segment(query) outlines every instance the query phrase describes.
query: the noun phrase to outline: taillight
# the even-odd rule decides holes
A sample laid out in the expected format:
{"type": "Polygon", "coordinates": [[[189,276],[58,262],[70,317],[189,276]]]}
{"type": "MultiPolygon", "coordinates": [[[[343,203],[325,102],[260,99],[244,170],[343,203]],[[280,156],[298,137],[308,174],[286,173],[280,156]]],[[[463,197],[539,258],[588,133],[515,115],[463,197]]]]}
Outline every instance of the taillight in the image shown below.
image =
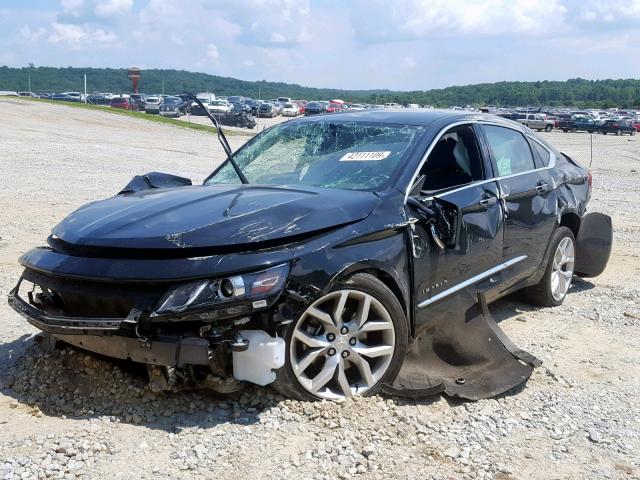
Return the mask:
{"type": "Polygon", "coordinates": [[[593,176],[591,171],[588,171],[588,186],[590,190],[592,187],[593,176]]]}

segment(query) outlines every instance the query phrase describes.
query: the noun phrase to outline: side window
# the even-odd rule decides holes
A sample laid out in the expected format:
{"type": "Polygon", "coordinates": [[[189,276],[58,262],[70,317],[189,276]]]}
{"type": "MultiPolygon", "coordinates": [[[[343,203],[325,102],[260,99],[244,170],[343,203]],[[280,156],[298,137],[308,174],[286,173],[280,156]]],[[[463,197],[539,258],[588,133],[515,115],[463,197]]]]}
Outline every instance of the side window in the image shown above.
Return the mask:
{"type": "Polygon", "coordinates": [[[484,125],[484,129],[486,134],[488,144],[497,169],[497,176],[503,176],[516,174],[526,172],[535,169],[535,165],[530,147],[524,136],[519,132],[509,128],[490,125],[484,125]]]}
{"type": "Polygon", "coordinates": [[[531,140],[530,142],[532,149],[534,155],[536,159],[536,161],[541,167],[545,167],[549,165],[550,159],[550,152],[539,143],[535,140],[531,140]]]}
{"type": "Polygon", "coordinates": [[[428,191],[435,191],[465,185],[484,178],[482,159],[475,132],[471,125],[462,125],[451,129],[441,136],[433,148],[421,170],[419,176],[424,175],[426,179],[421,190],[428,191]]]}

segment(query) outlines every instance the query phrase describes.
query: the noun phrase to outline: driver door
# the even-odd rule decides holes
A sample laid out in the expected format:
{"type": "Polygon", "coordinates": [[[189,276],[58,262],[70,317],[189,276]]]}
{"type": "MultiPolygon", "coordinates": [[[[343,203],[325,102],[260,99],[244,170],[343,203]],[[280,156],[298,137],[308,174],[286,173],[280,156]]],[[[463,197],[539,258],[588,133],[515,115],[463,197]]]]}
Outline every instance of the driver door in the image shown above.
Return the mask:
{"type": "Polygon", "coordinates": [[[433,148],[418,177],[424,182],[418,194],[412,196],[407,206],[407,212],[413,223],[410,233],[410,254],[412,258],[415,307],[416,331],[448,311],[448,303],[468,287],[492,276],[492,270],[497,272],[502,261],[503,214],[497,182],[488,179],[490,170],[482,154],[473,124],[453,128],[445,133],[433,148]],[[417,208],[416,201],[426,208],[417,208]]]}

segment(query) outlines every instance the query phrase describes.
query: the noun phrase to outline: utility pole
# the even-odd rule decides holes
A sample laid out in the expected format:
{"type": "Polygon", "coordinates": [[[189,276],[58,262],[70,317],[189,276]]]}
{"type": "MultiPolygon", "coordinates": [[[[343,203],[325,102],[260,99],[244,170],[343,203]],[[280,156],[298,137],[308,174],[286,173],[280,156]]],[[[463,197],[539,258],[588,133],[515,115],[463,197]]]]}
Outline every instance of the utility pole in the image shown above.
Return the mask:
{"type": "Polygon", "coordinates": [[[31,93],[31,85],[30,74],[28,74],[28,92],[31,93]]]}
{"type": "Polygon", "coordinates": [[[162,94],[164,97],[165,89],[165,82],[163,78],[162,83],[162,94]]]}
{"type": "Polygon", "coordinates": [[[84,75],[84,103],[88,102],[87,101],[87,77],[85,73],[84,75]]]}

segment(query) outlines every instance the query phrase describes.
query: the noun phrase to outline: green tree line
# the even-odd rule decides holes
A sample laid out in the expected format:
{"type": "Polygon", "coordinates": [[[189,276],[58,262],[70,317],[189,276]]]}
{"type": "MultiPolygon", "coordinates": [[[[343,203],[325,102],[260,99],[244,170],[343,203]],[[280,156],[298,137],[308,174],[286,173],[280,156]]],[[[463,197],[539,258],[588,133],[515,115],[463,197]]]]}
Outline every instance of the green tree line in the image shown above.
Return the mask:
{"type": "MultiPolygon", "coordinates": [[[[146,93],[160,93],[164,90],[166,94],[178,93],[185,89],[196,92],[209,91],[219,95],[241,95],[249,97],[266,99],[282,96],[306,99],[327,99],[340,98],[347,101],[373,103],[395,102],[402,104],[414,103],[442,107],[471,105],[476,106],[494,105],[501,106],[557,106],[562,105],[584,107],[640,107],[640,79],[622,79],[588,80],[578,78],[564,81],[507,82],[488,83],[415,91],[367,90],[351,90],[309,87],[281,82],[251,81],[187,71],[151,69],[142,71],[140,90],[146,93]]],[[[32,92],[84,91],[84,74],[87,74],[87,92],[127,93],[131,91],[131,84],[126,69],[100,68],[80,68],[30,67],[12,68],[3,65],[0,69],[0,90],[27,91],[30,78],[32,92]]]]}

